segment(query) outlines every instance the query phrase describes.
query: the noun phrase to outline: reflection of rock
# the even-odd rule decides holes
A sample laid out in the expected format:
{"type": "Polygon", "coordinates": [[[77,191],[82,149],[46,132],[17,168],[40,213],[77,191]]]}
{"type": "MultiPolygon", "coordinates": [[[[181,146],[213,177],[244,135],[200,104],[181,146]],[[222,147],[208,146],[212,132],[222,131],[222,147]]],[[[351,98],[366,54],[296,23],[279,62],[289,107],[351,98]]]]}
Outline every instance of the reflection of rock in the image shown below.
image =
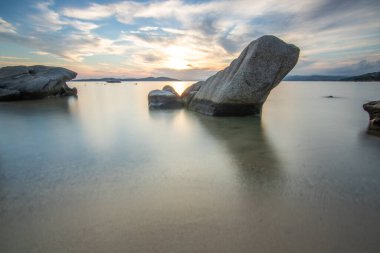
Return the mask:
{"type": "Polygon", "coordinates": [[[46,115],[54,117],[54,116],[61,117],[62,115],[66,116],[70,116],[71,112],[71,105],[75,106],[77,98],[75,97],[65,97],[61,99],[53,99],[31,100],[26,100],[21,103],[2,103],[0,107],[1,108],[0,113],[10,113],[13,115],[18,115],[23,117],[21,118],[32,118],[37,116],[46,115]]]}
{"type": "Polygon", "coordinates": [[[154,90],[148,93],[148,99],[149,109],[175,109],[182,108],[183,106],[183,101],[182,99],[175,90],[171,86],[167,85],[161,90],[154,90]]]}
{"type": "Polygon", "coordinates": [[[373,101],[363,105],[363,109],[369,113],[370,122],[369,123],[369,130],[379,131],[380,133],[380,101],[373,101]]]}
{"type": "Polygon", "coordinates": [[[230,66],[207,79],[206,81],[197,83],[187,89],[184,93],[183,97],[189,109],[208,115],[215,116],[239,116],[260,113],[263,104],[271,91],[297,63],[299,55],[299,50],[296,46],[288,44],[273,36],[266,35],[250,43],[243,51],[238,58],[233,61],[230,66]]]}
{"type": "Polygon", "coordinates": [[[33,66],[29,67],[25,66],[14,66],[10,67],[4,67],[0,69],[0,101],[8,100],[31,99],[40,98],[48,96],[57,95],[64,96],[77,94],[76,88],[71,88],[67,86],[66,82],[76,77],[76,73],[65,68],[41,66],[33,66]]]}
{"type": "Polygon", "coordinates": [[[239,169],[239,178],[252,186],[266,184],[275,184],[279,187],[281,183],[281,165],[276,151],[269,142],[261,125],[259,117],[237,117],[231,118],[207,117],[200,115],[195,117],[210,134],[219,141],[221,147],[225,147],[227,151],[231,156],[239,169]]]}

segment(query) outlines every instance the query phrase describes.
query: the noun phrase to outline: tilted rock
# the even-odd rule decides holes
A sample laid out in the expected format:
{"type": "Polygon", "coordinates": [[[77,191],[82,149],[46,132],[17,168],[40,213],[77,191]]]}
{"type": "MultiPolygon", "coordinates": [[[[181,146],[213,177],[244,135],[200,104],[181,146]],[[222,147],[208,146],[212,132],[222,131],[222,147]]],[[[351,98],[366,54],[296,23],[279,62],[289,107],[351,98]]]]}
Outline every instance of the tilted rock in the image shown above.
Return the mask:
{"type": "Polygon", "coordinates": [[[176,109],[181,108],[185,105],[184,104],[182,99],[175,90],[171,86],[167,85],[161,90],[154,90],[149,92],[148,97],[148,101],[149,109],[176,109]]]}
{"type": "Polygon", "coordinates": [[[64,96],[77,94],[76,88],[71,88],[67,86],[66,82],[75,78],[77,73],[67,69],[58,67],[51,67],[38,65],[36,66],[16,66],[4,67],[0,69],[0,101],[12,100],[29,99],[42,98],[48,96],[53,96],[57,95],[64,96]]]}
{"type": "Polygon", "coordinates": [[[378,131],[380,132],[380,101],[373,101],[363,105],[363,109],[368,112],[369,116],[369,121],[370,119],[369,126],[369,130],[373,130],[378,131]]]}
{"type": "Polygon", "coordinates": [[[262,106],[272,89],[279,84],[281,80],[285,77],[296,64],[299,56],[299,48],[293,45],[286,43],[274,36],[266,35],[250,43],[243,51],[237,59],[233,60],[230,66],[210,77],[205,81],[196,83],[191,86],[183,93],[182,97],[185,102],[188,109],[196,111],[200,113],[212,116],[239,116],[260,113],[262,106]]]}

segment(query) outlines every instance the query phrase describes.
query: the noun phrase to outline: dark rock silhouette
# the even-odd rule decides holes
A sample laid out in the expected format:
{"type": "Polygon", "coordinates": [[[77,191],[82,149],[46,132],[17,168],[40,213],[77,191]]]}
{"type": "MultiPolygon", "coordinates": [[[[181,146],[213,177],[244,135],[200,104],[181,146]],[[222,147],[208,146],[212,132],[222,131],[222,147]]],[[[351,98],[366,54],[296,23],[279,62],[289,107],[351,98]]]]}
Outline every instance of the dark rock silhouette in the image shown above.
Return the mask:
{"type": "Polygon", "coordinates": [[[76,77],[77,73],[64,68],[43,66],[38,65],[29,67],[25,66],[16,66],[4,67],[0,69],[0,101],[5,101],[27,99],[33,99],[42,98],[48,96],[61,96],[76,95],[77,91],[76,88],[71,88],[67,86],[66,82],[76,77]]]}

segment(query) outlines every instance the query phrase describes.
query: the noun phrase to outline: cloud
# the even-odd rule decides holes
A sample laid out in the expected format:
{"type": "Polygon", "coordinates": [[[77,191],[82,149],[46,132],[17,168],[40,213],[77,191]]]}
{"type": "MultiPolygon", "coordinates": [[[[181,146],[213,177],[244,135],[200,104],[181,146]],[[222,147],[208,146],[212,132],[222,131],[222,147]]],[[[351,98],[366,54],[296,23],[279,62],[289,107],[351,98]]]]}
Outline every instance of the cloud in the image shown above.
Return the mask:
{"type": "Polygon", "coordinates": [[[142,55],[142,57],[145,61],[149,63],[154,62],[156,62],[163,59],[160,56],[152,54],[148,54],[146,55],[142,55]]]}
{"type": "Polygon", "coordinates": [[[249,42],[265,34],[273,34],[301,47],[301,59],[292,74],[319,73],[353,71],[368,69],[371,64],[380,60],[380,56],[373,56],[379,50],[380,32],[380,2],[376,0],[307,0],[303,1],[293,0],[278,1],[274,0],[239,0],[231,2],[226,0],[190,2],[177,0],[167,1],[118,1],[110,3],[92,3],[79,8],[63,6],[59,8],[52,1],[36,3],[33,14],[29,16],[28,24],[22,24],[23,32],[18,32],[15,26],[0,17],[0,40],[16,43],[32,49],[36,54],[43,53],[70,62],[81,62],[85,69],[92,72],[95,66],[108,60],[111,67],[102,69],[113,73],[115,69],[124,73],[155,74],[168,75],[204,77],[209,74],[228,65],[249,42]],[[364,60],[367,64],[362,63],[356,70],[353,66],[364,60]],[[93,56],[108,56],[99,58],[98,62],[89,62],[95,61],[93,56]]]}
{"type": "Polygon", "coordinates": [[[6,56],[0,56],[0,59],[5,60],[13,60],[11,61],[18,60],[29,60],[29,58],[22,57],[6,56]]]}
{"type": "Polygon", "coordinates": [[[29,17],[33,24],[36,31],[43,32],[56,32],[68,26],[77,30],[84,31],[90,31],[99,28],[99,25],[93,23],[81,21],[80,20],[68,19],[63,17],[57,12],[51,9],[51,7],[54,3],[52,0],[47,2],[41,2],[36,4],[37,13],[29,16],[29,17]]]}
{"type": "Polygon", "coordinates": [[[96,29],[100,27],[99,25],[93,23],[80,21],[76,20],[68,20],[64,22],[66,23],[64,24],[69,25],[78,30],[83,31],[90,31],[96,29]]]}
{"type": "Polygon", "coordinates": [[[38,14],[32,15],[31,14],[30,18],[38,31],[57,31],[61,29],[66,24],[65,22],[61,20],[60,16],[57,12],[53,11],[49,8],[53,3],[52,1],[47,1],[49,2],[43,2],[37,3],[35,8],[38,10],[38,14]]]}
{"type": "Polygon", "coordinates": [[[138,29],[141,31],[154,31],[159,30],[159,27],[155,27],[148,26],[146,27],[142,27],[138,29]]]}
{"type": "Polygon", "coordinates": [[[9,33],[14,34],[16,33],[16,29],[13,25],[6,21],[2,18],[0,16],[0,33],[9,33]]]}
{"type": "Polygon", "coordinates": [[[30,53],[37,55],[49,55],[49,53],[48,52],[40,51],[33,51],[30,53]]]}
{"type": "Polygon", "coordinates": [[[86,8],[81,9],[77,8],[64,8],[62,12],[63,15],[67,17],[85,20],[97,20],[105,18],[111,16],[115,11],[116,10],[112,6],[102,5],[94,3],[92,4],[91,4],[86,8]]]}
{"type": "Polygon", "coordinates": [[[375,61],[361,60],[361,61],[351,64],[346,64],[343,66],[335,68],[333,68],[325,73],[330,73],[340,75],[344,75],[348,76],[364,74],[364,73],[379,72],[380,70],[380,60],[375,61]]]}

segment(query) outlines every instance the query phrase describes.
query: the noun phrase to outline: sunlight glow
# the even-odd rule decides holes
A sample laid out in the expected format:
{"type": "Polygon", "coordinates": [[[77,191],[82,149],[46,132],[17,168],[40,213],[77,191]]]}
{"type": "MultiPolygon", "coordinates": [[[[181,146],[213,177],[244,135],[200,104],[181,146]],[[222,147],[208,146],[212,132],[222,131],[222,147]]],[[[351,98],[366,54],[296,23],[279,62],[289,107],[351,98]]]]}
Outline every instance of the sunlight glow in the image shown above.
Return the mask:
{"type": "Polygon", "coordinates": [[[188,48],[184,47],[176,46],[171,46],[164,50],[167,56],[167,60],[166,67],[179,70],[184,69],[188,69],[192,66],[187,62],[186,58],[189,54],[190,53],[188,48]]]}
{"type": "Polygon", "coordinates": [[[179,95],[181,95],[184,91],[189,85],[188,83],[182,82],[175,82],[170,85],[176,90],[179,95]]]}

